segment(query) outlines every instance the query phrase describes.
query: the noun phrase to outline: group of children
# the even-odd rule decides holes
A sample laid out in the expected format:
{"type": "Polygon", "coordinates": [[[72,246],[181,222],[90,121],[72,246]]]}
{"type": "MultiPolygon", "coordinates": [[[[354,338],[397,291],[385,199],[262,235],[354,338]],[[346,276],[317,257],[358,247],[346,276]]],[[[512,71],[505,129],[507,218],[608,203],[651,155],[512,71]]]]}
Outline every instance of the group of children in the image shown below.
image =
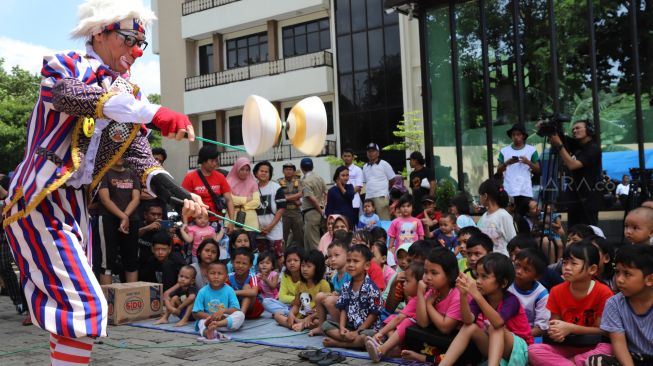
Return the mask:
{"type": "MultiPolygon", "coordinates": [[[[224,332],[237,331],[247,319],[259,318],[266,310],[279,325],[297,331],[307,331],[308,336],[324,336],[323,346],[365,349],[375,363],[386,357],[400,357],[421,362],[452,366],[463,359],[473,363],[486,359],[489,365],[550,365],[583,365],[652,364],[653,360],[653,247],[649,244],[653,234],[653,208],[639,208],[630,212],[625,221],[624,236],[631,243],[616,250],[609,242],[584,225],[570,228],[562,259],[551,265],[537,242],[529,236],[506,233],[502,216],[480,219],[494,222],[492,232],[473,226],[459,227],[455,214],[443,214],[439,219],[437,233],[428,228],[430,240],[424,240],[425,232],[423,221],[412,217],[412,198],[401,197],[397,207],[398,216],[386,232],[369,219],[364,229],[352,232],[343,217],[330,217],[328,230],[319,249],[287,248],[281,262],[270,252],[255,253],[248,233],[238,231],[230,235],[229,260],[225,259],[217,237],[202,238],[194,252],[196,259],[179,271],[178,282],[164,293],[165,314],[158,322],[167,322],[171,314],[180,317],[178,325],[186,324],[192,315],[199,334],[209,340],[229,338],[224,332]],[[414,329],[425,330],[429,336],[421,339],[414,329]]],[[[482,200],[492,215],[499,211],[497,187],[489,186],[482,200]]]]}

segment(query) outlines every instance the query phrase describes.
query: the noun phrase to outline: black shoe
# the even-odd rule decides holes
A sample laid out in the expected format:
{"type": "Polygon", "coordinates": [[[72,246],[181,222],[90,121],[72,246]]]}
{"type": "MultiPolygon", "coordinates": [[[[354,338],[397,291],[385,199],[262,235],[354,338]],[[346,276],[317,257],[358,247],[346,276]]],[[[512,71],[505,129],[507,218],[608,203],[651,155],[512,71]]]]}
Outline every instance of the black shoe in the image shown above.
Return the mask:
{"type": "Polygon", "coordinates": [[[21,315],[27,311],[27,309],[22,305],[24,304],[19,304],[17,305],[16,306],[16,310],[18,315],[21,315]]]}

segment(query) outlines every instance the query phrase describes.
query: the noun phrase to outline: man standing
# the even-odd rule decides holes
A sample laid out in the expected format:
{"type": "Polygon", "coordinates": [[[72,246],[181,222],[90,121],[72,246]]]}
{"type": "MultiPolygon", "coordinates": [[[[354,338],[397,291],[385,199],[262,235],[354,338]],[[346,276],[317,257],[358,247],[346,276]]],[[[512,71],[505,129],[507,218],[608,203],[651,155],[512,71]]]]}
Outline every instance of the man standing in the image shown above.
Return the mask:
{"type": "Polygon", "coordinates": [[[435,196],[436,184],[435,175],[433,169],[425,167],[425,160],[421,152],[415,151],[410,154],[409,160],[409,164],[412,170],[409,177],[409,181],[413,197],[413,217],[423,212],[424,209],[422,203],[424,196],[435,196]]]}
{"type": "Polygon", "coordinates": [[[553,135],[548,139],[553,149],[557,149],[562,162],[572,177],[568,180],[566,201],[568,208],[568,227],[572,227],[577,224],[597,225],[600,197],[599,187],[598,183],[601,178],[602,166],[600,145],[594,139],[594,128],[588,120],[579,120],[574,123],[572,130],[572,137],[553,135]]]}
{"type": "Polygon", "coordinates": [[[354,156],[353,150],[350,148],[344,148],[342,154],[342,159],[344,163],[344,166],[348,168],[349,172],[349,179],[347,184],[353,184],[355,192],[354,198],[352,202],[352,206],[356,217],[356,222],[350,223],[352,227],[356,225],[358,220],[357,219],[359,215],[359,210],[361,206],[360,193],[362,189],[363,183],[363,173],[361,168],[353,164],[354,156]]]}
{"type": "Polygon", "coordinates": [[[284,177],[279,179],[279,184],[284,192],[286,203],[286,208],[282,215],[283,233],[283,238],[286,248],[293,246],[303,246],[304,235],[303,222],[301,211],[301,201],[302,195],[300,178],[296,174],[296,166],[289,162],[283,165],[283,173],[284,177]]]}
{"type": "Polygon", "coordinates": [[[616,196],[623,208],[626,208],[627,200],[629,193],[630,183],[630,179],[629,175],[623,175],[621,183],[618,184],[615,193],[616,196]]]}
{"type": "Polygon", "coordinates": [[[138,0],[88,0],[79,6],[79,25],[72,32],[72,37],[84,41],[86,46],[82,53],[70,52],[44,56],[38,100],[27,122],[26,152],[11,182],[3,214],[5,231],[21,274],[21,280],[34,324],[50,333],[50,349],[51,365],[87,365],[90,360],[94,337],[106,336],[108,308],[101,288],[93,273],[86,254],[91,252],[87,197],[93,194],[109,168],[121,155],[137,174],[143,187],[170,204],[173,198],[185,200],[181,211],[186,215],[197,215],[206,211],[200,197],[189,193],[177,185],[172,178],[153,157],[141,124],[152,122],[165,137],[182,140],[187,132],[190,140],[195,139],[192,125],[186,116],[161,106],[140,101],[140,90],[128,81],[133,63],[141,56],[146,45],[145,28],[156,16],[138,0]]]}
{"type": "Polygon", "coordinates": [[[370,199],[374,201],[375,208],[378,215],[381,220],[390,220],[389,205],[388,197],[390,188],[395,177],[395,173],[389,163],[379,158],[379,146],[373,142],[366,146],[368,161],[363,168],[363,178],[366,185],[366,199],[370,199]]]}
{"type": "Polygon", "coordinates": [[[532,179],[532,174],[538,174],[540,171],[540,166],[538,154],[534,146],[525,143],[528,136],[525,127],[521,124],[515,124],[507,131],[507,135],[511,138],[512,144],[501,149],[498,160],[499,164],[496,172],[504,175],[504,187],[509,196],[513,198],[516,209],[519,210],[527,205],[533,196],[532,179]]]}
{"type": "Polygon", "coordinates": [[[300,163],[300,167],[304,175],[302,182],[302,203],[301,208],[304,221],[304,247],[307,251],[318,247],[320,236],[321,221],[324,215],[324,211],[325,197],[327,189],[326,185],[323,179],[313,172],[313,161],[309,158],[303,158],[300,163]]]}

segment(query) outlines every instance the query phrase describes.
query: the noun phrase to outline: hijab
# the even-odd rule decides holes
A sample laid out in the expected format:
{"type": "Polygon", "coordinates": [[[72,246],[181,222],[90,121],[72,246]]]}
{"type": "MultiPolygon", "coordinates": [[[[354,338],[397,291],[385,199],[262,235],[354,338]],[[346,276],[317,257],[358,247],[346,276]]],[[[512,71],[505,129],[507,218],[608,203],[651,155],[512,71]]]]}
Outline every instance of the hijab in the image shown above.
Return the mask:
{"type": "Polygon", "coordinates": [[[258,190],[258,185],[251,171],[252,167],[249,159],[245,157],[240,157],[236,162],[231,169],[226,178],[227,181],[231,189],[232,194],[243,197],[252,197],[252,194],[258,190]],[[246,165],[250,165],[250,173],[245,180],[241,180],[238,175],[240,169],[246,165]]]}
{"type": "MultiPolygon", "coordinates": [[[[318,248],[322,253],[326,255],[328,247],[333,240],[333,230],[329,231],[327,231],[321,238],[318,244],[318,248]]],[[[333,226],[338,219],[344,222],[346,227],[346,230],[349,231],[349,227],[348,220],[344,216],[337,214],[332,214],[327,219],[327,223],[331,219],[333,219],[333,226]]]]}

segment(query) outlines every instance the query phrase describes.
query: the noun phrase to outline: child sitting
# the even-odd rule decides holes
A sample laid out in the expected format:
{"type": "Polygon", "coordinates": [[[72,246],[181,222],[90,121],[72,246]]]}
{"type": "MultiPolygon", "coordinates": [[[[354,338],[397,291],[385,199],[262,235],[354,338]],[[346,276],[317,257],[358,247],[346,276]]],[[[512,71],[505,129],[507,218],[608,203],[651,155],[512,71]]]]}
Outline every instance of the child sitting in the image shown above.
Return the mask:
{"type": "Polygon", "coordinates": [[[275,270],[274,265],[276,259],[274,253],[265,251],[259,255],[258,268],[258,272],[256,276],[259,285],[260,293],[260,297],[264,299],[268,298],[277,299],[279,294],[279,273],[275,270]]]}
{"type": "Polygon", "coordinates": [[[380,224],[380,217],[376,214],[375,210],[374,201],[371,199],[365,199],[363,206],[363,213],[359,217],[359,221],[356,228],[361,229],[366,229],[370,230],[380,224]]]}
{"type": "Polygon", "coordinates": [[[563,275],[565,282],[553,288],[550,293],[547,306],[551,313],[548,334],[551,344],[535,344],[530,346],[528,351],[530,363],[537,365],[565,365],[570,364],[569,359],[573,359],[574,365],[585,365],[585,361],[591,354],[604,353],[610,353],[611,349],[610,345],[606,343],[600,343],[596,346],[583,346],[573,347],[562,344],[570,335],[600,335],[601,331],[599,327],[605,303],[612,296],[612,292],[608,287],[592,279],[597,274],[599,259],[599,250],[589,242],[582,241],[568,246],[563,254],[563,275]]]}
{"type": "Polygon", "coordinates": [[[538,337],[543,335],[549,328],[548,324],[551,316],[550,312],[546,307],[549,294],[547,289],[536,280],[543,274],[547,267],[547,258],[541,250],[533,248],[520,251],[516,256],[513,262],[515,270],[515,280],[508,290],[518,298],[526,313],[531,330],[531,335],[538,337]]]}
{"type": "Polygon", "coordinates": [[[423,276],[424,270],[424,265],[416,261],[408,269],[405,273],[403,289],[405,298],[409,299],[408,303],[399,314],[393,314],[384,320],[385,325],[372,337],[367,338],[365,344],[366,349],[370,357],[373,362],[380,362],[381,358],[392,351],[403,342],[407,328],[415,323],[417,307],[416,302],[417,302],[418,284],[423,276]]]}
{"type": "Polygon", "coordinates": [[[467,257],[467,268],[462,273],[467,274],[470,278],[477,279],[477,265],[483,257],[492,252],[494,245],[491,238],[482,232],[477,234],[473,234],[467,241],[466,245],[467,257]]]}
{"type": "Polygon", "coordinates": [[[251,271],[254,255],[249,248],[244,247],[240,247],[233,250],[232,257],[234,272],[229,274],[227,282],[235,291],[242,311],[245,315],[246,319],[254,319],[260,317],[264,309],[258,298],[259,288],[258,280],[256,275],[252,275],[251,271]]]}
{"type": "Polygon", "coordinates": [[[381,322],[379,316],[382,309],[382,303],[380,291],[367,274],[372,256],[370,249],[363,245],[354,245],[347,252],[347,267],[351,280],[344,284],[339,298],[335,307],[341,311],[338,321],[328,320],[322,324],[322,330],[326,336],[322,343],[326,347],[361,348],[365,347],[365,337],[373,335],[380,328],[381,322]]]}
{"type": "Polygon", "coordinates": [[[467,258],[467,241],[473,234],[477,234],[482,233],[476,226],[466,226],[457,231],[457,238],[460,249],[459,250],[460,257],[458,260],[458,264],[459,272],[463,272],[468,269],[467,258]]]}
{"type": "MultiPolygon", "coordinates": [[[[533,343],[533,339],[524,310],[518,299],[507,290],[516,276],[510,259],[501,253],[489,253],[477,263],[478,282],[461,273],[457,279],[456,286],[460,292],[461,313],[464,324],[449,347],[445,355],[440,357],[439,366],[445,366],[454,365],[459,358],[468,347],[469,343],[473,341],[481,353],[488,358],[488,365],[499,365],[502,360],[512,366],[526,366],[528,362],[528,356],[527,345],[533,343]],[[471,302],[467,301],[468,295],[472,298],[471,302]]],[[[533,363],[539,365],[545,365],[550,363],[533,363]]]]}
{"type": "Polygon", "coordinates": [[[194,284],[196,273],[195,268],[189,265],[185,265],[179,271],[177,283],[169,289],[163,293],[164,311],[163,316],[153,324],[164,324],[168,323],[169,315],[175,315],[181,319],[174,326],[179,327],[188,323],[192,311],[192,307],[198,291],[194,284]]]}
{"type": "MultiPolygon", "coordinates": [[[[455,286],[459,271],[456,265],[456,258],[452,253],[443,248],[435,248],[429,252],[424,263],[424,273],[423,280],[419,282],[416,300],[416,322],[419,327],[432,329],[436,333],[449,336],[453,339],[455,332],[459,327],[462,320],[460,309],[460,292],[455,286]]],[[[410,350],[403,350],[401,354],[404,359],[432,363],[437,354],[426,355],[410,350]]]]}
{"type": "Polygon", "coordinates": [[[600,327],[603,331],[608,333],[612,344],[613,352],[606,354],[590,356],[587,362],[588,365],[600,365],[611,366],[628,365],[643,366],[653,364],[653,348],[651,328],[653,321],[653,260],[653,246],[626,246],[618,250],[615,261],[616,265],[615,281],[620,293],[613,296],[606,302],[600,327]]]}
{"type": "Polygon", "coordinates": [[[227,268],[230,273],[234,272],[233,262],[234,250],[238,248],[248,248],[253,254],[253,259],[251,265],[251,275],[254,276],[256,275],[256,271],[258,260],[258,254],[253,248],[251,244],[250,238],[247,231],[241,230],[236,230],[231,233],[229,241],[230,249],[230,259],[227,264],[227,268]]]}
{"type": "Polygon", "coordinates": [[[388,234],[390,238],[389,247],[390,251],[394,254],[399,246],[405,243],[412,243],[418,240],[424,240],[424,229],[420,220],[411,216],[412,212],[412,196],[408,194],[404,194],[398,201],[398,217],[393,220],[388,230],[388,234]]]}
{"type": "MultiPolygon", "coordinates": [[[[395,289],[403,280],[403,276],[399,276],[399,274],[407,270],[411,263],[411,259],[408,254],[408,252],[412,244],[402,244],[397,250],[397,268],[395,273],[388,282],[386,289],[382,292],[382,298],[387,307],[387,299],[391,297],[394,297],[395,289]],[[391,292],[393,295],[389,296],[391,292]]],[[[382,318],[384,318],[391,314],[396,310],[401,310],[405,305],[404,301],[399,300],[399,302],[395,304],[393,310],[389,312],[385,306],[384,311],[382,318]]]]}
{"type": "Polygon", "coordinates": [[[177,279],[179,267],[176,263],[169,258],[172,248],[172,239],[166,229],[161,229],[152,236],[152,245],[151,249],[153,256],[148,259],[146,263],[142,266],[138,272],[138,277],[140,281],[159,283],[163,284],[163,291],[167,291],[177,283],[177,279]]]}
{"type": "Polygon", "coordinates": [[[301,274],[300,281],[296,288],[296,296],[293,302],[292,307],[287,315],[277,311],[273,315],[278,324],[299,332],[305,329],[311,329],[318,325],[314,299],[319,292],[329,292],[330,288],[328,282],[322,278],[326,269],[324,256],[319,250],[313,249],[302,258],[301,267],[301,274]]]}
{"type": "Polygon", "coordinates": [[[563,256],[562,255],[564,249],[564,245],[561,237],[565,235],[563,226],[562,228],[561,215],[555,211],[554,204],[551,203],[546,206],[546,212],[541,214],[540,219],[544,224],[543,234],[547,236],[555,245],[556,250],[555,255],[549,256],[555,259],[550,262],[552,263],[563,256]]]}
{"type": "Polygon", "coordinates": [[[460,251],[457,240],[456,235],[454,231],[455,227],[455,216],[451,214],[446,214],[441,217],[439,224],[439,228],[433,232],[433,240],[437,241],[440,245],[447,249],[451,251],[456,255],[458,255],[460,251]]]}
{"type": "Polygon", "coordinates": [[[188,225],[188,217],[182,217],[183,223],[180,233],[184,241],[192,243],[192,247],[191,251],[192,255],[192,263],[197,263],[197,257],[196,255],[197,249],[202,241],[206,239],[213,239],[219,242],[222,238],[224,234],[222,228],[218,234],[215,230],[209,223],[209,219],[207,213],[194,218],[194,224],[189,226],[188,225]]]}
{"type": "Polygon", "coordinates": [[[630,211],[626,217],[624,224],[624,236],[629,243],[636,244],[649,245],[653,244],[653,209],[646,207],[639,207],[630,211]]]}
{"type": "Polygon", "coordinates": [[[421,201],[423,208],[422,212],[417,213],[415,217],[421,221],[424,228],[425,233],[425,237],[432,238],[432,231],[438,228],[440,218],[441,220],[442,213],[436,209],[436,197],[429,195],[422,197],[421,201]]]}
{"type": "Polygon", "coordinates": [[[277,313],[287,317],[292,304],[295,299],[297,294],[296,289],[300,281],[301,277],[300,267],[304,252],[302,247],[290,246],[284,251],[284,268],[280,277],[280,286],[278,299],[268,297],[263,299],[263,304],[264,308],[267,312],[271,313],[273,318],[277,319],[277,313]]]}
{"type": "MultiPolygon", "coordinates": [[[[403,284],[405,277],[405,272],[399,272],[395,277],[395,278],[388,287],[390,287],[385,303],[385,309],[384,314],[391,314],[398,310],[401,310],[406,305],[403,288],[403,284]]],[[[407,248],[408,263],[417,262],[423,263],[426,256],[430,250],[434,248],[436,244],[430,241],[424,240],[419,240],[407,248]]]]}
{"type": "MultiPolygon", "coordinates": [[[[523,250],[531,249],[534,250],[541,251],[540,245],[538,243],[534,238],[527,234],[517,234],[508,244],[507,248],[511,259],[514,263],[517,254],[523,250]]],[[[538,282],[544,286],[548,290],[561,283],[564,282],[559,272],[547,266],[542,274],[537,278],[538,282]]]]}
{"type": "Polygon", "coordinates": [[[226,266],[222,263],[218,262],[213,262],[208,265],[208,286],[203,287],[198,293],[193,308],[193,317],[197,319],[195,328],[201,336],[209,340],[218,339],[229,339],[220,332],[224,331],[234,331],[239,329],[242,325],[246,315],[240,310],[240,306],[234,290],[229,286],[225,286],[225,282],[227,278],[226,266]]]}
{"type": "Polygon", "coordinates": [[[208,283],[208,265],[217,261],[220,256],[220,248],[218,242],[212,239],[205,239],[199,246],[195,254],[198,259],[198,263],[192,263],[191,266],[195,268],[196,272],[195,283],[196,287],[200,289],[208,283]]]}
{"type": "Polygon", "coordinates": [[[383,276],[386,287],[394,276],[396,272],[392,267],[387,264],[388,249],[385,242],[378,241],[373,243],[371,250],[373,254],[373,261],[377,263],[381,268],[383,272],[383,276]]]}
{"type": "Polygon", "coordinates": [[[470,215],[470,207],[469,200],[464,192],[459,194],[458,194],[451,199],[449,208],[448,212],[456,217],[456,228],[461,229],[468,227],[476,227],[476,224],[473,219],[470,215]]]}
{"type": "MultiPolygon", "coordinates": [[[[335,305],[340,295],[344,283],[352,279],[346,269],[347,259],[347,252],[349,248],[346,242],[336,240],[329,245],[328,250],[328,255],[327,264],[334,272],[331,278],[331,282],[332,292],[321,292],[316,295],[315,300],[315,305],[318,322],[321,325],[326,319],[327,313],[333,319],[338,319],[340,312],[336,309],[335,305]]],[[[320,326],[314,328],[309,332],[309,336],[314,336],[322,333],[320,326]]]]}

